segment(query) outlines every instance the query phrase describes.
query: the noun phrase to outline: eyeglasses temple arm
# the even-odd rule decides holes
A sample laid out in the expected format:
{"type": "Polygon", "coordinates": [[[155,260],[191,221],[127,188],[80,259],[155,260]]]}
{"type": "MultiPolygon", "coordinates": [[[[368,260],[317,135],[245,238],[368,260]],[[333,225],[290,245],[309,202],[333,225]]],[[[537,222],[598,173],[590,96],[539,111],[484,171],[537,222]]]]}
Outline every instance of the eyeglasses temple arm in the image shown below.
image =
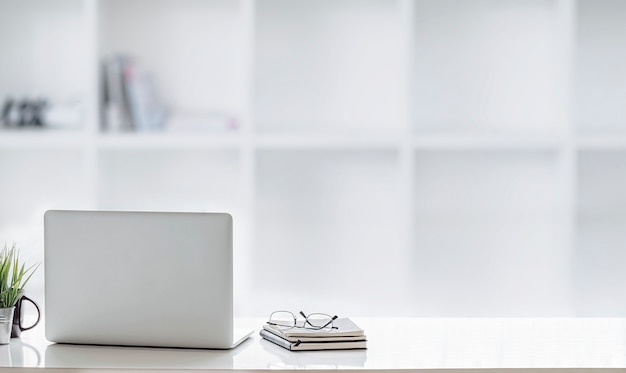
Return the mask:
{"type": "Polygon", "coordinates": [[[333,323],[334,320],[338,318],[338,316],[336,315],[332,317],[330,321],[329,321],[324,325],[320,327],[323,328],[324,328],[333,323]]]}

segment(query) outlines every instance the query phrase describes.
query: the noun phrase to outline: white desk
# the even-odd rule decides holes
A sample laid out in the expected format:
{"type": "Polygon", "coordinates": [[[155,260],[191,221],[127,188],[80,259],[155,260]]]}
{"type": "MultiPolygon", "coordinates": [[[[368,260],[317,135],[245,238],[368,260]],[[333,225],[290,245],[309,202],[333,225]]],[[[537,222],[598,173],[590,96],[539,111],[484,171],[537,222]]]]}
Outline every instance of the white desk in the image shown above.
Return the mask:
{"type": "Polygon", "coordinates": [[[429,369],[448,369],[453,370],[507,368],[553,368],[556,372],[564,368],[592,368],[605,373],[617,368],[626,372],[626,319],[413,319],[409,318],[375,319],[353,318],[367,332],[368,350],[297,352],[290,352],[260,338],[257,333],[265,319],[239,319],[238,325],[255,329],[253,337],[231,351],[85,346],[52,344],[44,339],[42,324],[23,334],[21,340],[15,338],[10,345],[0,346],[0,367],[17,367],[16,371],[39,371],[29,367],[50,368],[80,368],[97,370],[118,369],[157,369],[176,370],[199,369],[230,371],[255,371],[276,369],[345,370],[423,371],[429,369]]]}

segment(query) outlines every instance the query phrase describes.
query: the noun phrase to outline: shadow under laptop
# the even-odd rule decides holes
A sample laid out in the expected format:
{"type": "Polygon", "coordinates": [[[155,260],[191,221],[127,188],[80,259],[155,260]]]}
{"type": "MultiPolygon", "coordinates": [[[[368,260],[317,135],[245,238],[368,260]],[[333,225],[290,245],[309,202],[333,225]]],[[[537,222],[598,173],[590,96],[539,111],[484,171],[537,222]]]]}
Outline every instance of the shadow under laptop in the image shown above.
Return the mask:
{"type": "Polygon", "coordinates": [[[106,368],[114,369],[118,368],[131,369],[135,368],[150,369],[232,369],[234,365],[233,361],[235,356],[250,346],[251,341],[244,341],[238,347],[228,350],[192,349],[174,348],[140,347],[85,345],[64,344],[56,343],[47,346],[45,352],[45,367],[60,368],[106,368]]]}

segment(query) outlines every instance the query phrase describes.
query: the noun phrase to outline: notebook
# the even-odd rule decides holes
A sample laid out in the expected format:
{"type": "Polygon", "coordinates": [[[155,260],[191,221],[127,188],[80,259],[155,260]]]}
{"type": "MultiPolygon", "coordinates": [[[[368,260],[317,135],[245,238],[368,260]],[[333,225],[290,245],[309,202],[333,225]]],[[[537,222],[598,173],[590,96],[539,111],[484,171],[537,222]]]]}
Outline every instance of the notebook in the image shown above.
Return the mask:
{"type": "Polygon", "coordinates": [[[225,213],[83,211],[49,210],[44,216],[45,322],[45,332],[48,340],[61,343],[161,347],[225,349],[234,347],[250,336],[253,331],[236,329],[233,324],[233,217],[225,213]]]}

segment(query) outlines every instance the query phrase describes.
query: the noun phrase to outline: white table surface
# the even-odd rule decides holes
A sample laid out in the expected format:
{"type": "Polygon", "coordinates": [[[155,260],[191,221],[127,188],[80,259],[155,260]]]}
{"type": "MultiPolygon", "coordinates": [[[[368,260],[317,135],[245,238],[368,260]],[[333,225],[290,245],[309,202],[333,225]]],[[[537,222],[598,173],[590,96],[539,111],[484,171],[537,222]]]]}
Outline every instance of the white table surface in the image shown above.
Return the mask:
{"type": "Polygon", "coordinates": [[[292,352],[261,339],[257,333],[266,319],[237,319],[236,325],[256,330],[251,338],[231,351],[66,345],[50,343],[44,338],[44,326],[40,324],[35,329],[23,333],[21,339],[13,339],[9,345],[0,346],[0,367],[16,367],[28,372],[30,367],[51,368],[114,369],[167,369],[176,370],[199,369],[251,371],[278,369],[303,370],[399,370],[414,371],[430,369],[557,368],[594,368],[605,371],[609,368],[623,368],[626,372],[626,319],[502,319],[352,318],[358,325],[365,329],[368,341],[368,350],[292,352]]]}

